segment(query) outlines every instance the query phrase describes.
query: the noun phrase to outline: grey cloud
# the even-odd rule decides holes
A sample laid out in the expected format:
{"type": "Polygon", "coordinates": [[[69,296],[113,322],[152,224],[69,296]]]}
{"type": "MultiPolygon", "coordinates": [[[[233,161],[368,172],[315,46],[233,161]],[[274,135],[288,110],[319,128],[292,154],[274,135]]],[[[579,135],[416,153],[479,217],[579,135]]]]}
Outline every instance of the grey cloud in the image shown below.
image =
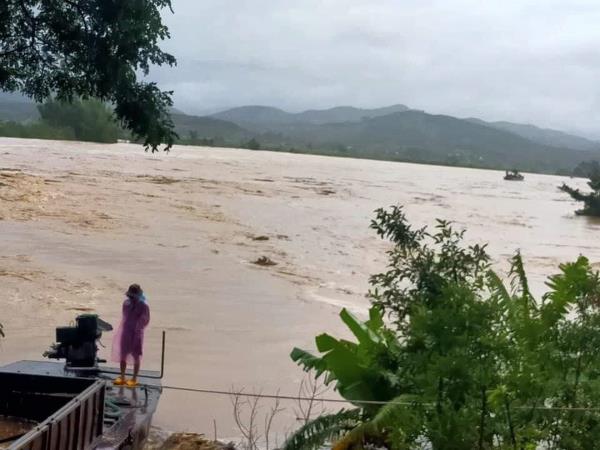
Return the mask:
{"type": "Polygon", "coordinates": [[[172,32],[172,40],[163,45],[180,60],[177,69],[157,69],[152,75],[163,87],[175,90],[176,104],[183,109],[192,112],[244,104],[267,104],[293,110],[348,104],[369,107],[400,103],[428,111],[496,120],[514,120],[567,129],[578,129],[600,134],[600,124],[598,80],[600,76],[600,29],[594,25],[600,20],[600,5],[596,1],[512,0],[304,0],[173,0],[175,15],[165,12],[164,17],[172,32]]]}

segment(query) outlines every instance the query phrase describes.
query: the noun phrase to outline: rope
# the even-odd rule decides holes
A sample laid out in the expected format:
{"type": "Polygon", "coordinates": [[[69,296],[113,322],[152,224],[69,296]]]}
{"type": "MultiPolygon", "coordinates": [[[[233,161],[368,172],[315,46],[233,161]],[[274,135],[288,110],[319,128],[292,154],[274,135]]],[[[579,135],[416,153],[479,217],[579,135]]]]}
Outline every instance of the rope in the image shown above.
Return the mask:
{"type": "MultiPolygon", "coordinates": [[[[240,391],[228,391],[205,389],[185,387],[162,385],[163,389],[178,391],[191,392],[205,394],[219,395],[236,396],[254,398],[260,398],[284,400],[325,402],[330,403],[350,403],[378,405],[395,404],[410,406],[414,406],[416,404],[411,402],[389,401],[363,400],[349,401],[344,399],[340,399],[313,397],[307,397],[287,395],[273,394],[247,393],[240,391]]],[[[146,385],[147,387],[152,388],[157,386],[146,385]]]]}
{"type": "MultiPolygon", "coordinates": [[[[168,385],[162,385],[162,389],[213,395],[217,395],[236,396],[252,398],[260,398],[282,400],[305,401],[309,401],[329,403],[349,403],[363,405],[384,405],[417,406],[436,407],[435,403],[410,402],[395,400],[388,401],[366,400],[351,400],[316,397],[306,397],[294,395],[267,394],[257,393],[247,393],[240,391],[229,391],[184,387],[168,385]]],[[[536,406],[532,407],[524,406],[514,406],[513,409],[524,410],[561,411],[600,412],[600,408],[590,407],[558,407],[536,406]]],[[[158,388],[160,386],[144,385],[149,388],[158,388]]]]}

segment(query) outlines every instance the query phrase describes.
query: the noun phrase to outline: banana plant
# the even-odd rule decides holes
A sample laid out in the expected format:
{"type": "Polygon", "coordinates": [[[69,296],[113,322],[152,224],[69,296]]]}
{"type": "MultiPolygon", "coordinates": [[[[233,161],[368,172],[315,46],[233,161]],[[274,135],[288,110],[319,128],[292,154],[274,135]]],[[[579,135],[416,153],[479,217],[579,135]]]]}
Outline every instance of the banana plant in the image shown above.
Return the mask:
{"type": "Polygon", "coordinates": [[[369,312],[369,320],[362,322],[346,309],[341,310],[340,317],[355,337],[356,342],[335,338],[328,334],[322,334],[316,337],[316,346],[321,355],[317,356],[307,351],[296,348],[291,352],[291,358],[307,371],[314,371],[316,377],[326,376],[324,382],[328,385],[334,383],[336,391],[350,403],[354,404],[357,408],[322,416],[302,427],[289,437],[284,446],[285,450],[305,450],[318,449],[328,442],[336,442],[335,449],[361,448],[364,442],[382,443],[385,435],[384,430],[406,407],[410,399],[406,396],[400,396],[401,389],[398,376],[401,347],[393,333],[386,328],[381,311],[376,307],[372,307],[369,312]],[[392,406],[380,403],[396,398],[392,406]]]}
{"type": "Polygon", "coordinates": [[[367,405],[357,402],[361,400],[372,401],[384,401],[401,394],[401,388],[398,377],[399,364],[396,356],[400,354],[401,348],[392,332],[385,327],[381,311],[373,306],[369,312],[369,320],[362,322],[346,309],[341,310],[340,317],[356,338],[357,342],[338,339],[325,333],[315,338],[317,350],[323,355],[316,356],[307,351],[296,348],[291,352],[291,358],[307,371],[314,370],[316,377],[325,376],[325,384],[335,383],[335,389],[342,397],[369,412],[373,412],[379,409],[379,405],[367,405]]]}

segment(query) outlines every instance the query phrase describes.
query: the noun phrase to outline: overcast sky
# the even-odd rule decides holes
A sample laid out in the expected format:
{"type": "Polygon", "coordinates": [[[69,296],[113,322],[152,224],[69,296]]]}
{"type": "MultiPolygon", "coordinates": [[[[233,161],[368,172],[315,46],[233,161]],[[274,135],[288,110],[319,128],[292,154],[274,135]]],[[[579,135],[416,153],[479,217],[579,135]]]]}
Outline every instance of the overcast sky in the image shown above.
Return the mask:
{"type": "Polygon", "coordinates": [[[164,88],[175,90],[176,106],[190,113],[248,104],[270,105],[293,111],[342,105],[373,107],[402,103],[417,109],[463,117],[474,116],[490,120],[510,120],[600,135],[600,2],[595,0],[207,0],[173,0],[174,14],[164,13],[173,38],[163,46],[178,58],[178,68],[154,70],[152,77],[164,88]]]}

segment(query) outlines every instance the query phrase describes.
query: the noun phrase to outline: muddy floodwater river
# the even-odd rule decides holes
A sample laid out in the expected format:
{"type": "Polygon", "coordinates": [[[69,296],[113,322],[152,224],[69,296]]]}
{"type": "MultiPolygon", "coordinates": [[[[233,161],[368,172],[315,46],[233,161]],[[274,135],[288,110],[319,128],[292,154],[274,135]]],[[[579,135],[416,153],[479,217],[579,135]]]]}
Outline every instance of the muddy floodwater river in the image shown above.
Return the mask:
{"type": "MultiPolygon", "coordinates": [[[[535,292],[542,292],[545,277],[555,272],[558,264],[584,254],[595,263],[600,263],[600,222],[572,214],[578,206],[556,188],[564,181],[583,188],[584,180],[528,174],[523,182],[504,182],[502,172],[240,150],[176,147],[168,154],[150,154],[134,144],[101,145],[73,142],[0,139],[0,318],[8,337],[0,342],[0,363],[39,357],[52,340],[55,326],[67,324],[79,313],[93,311],[116,325],[126,287],[135,281],[143,286],[152,312],[143,365],[147,368],[157,368],[160,360],[160,331],[167,331],[166,384],[224,390],[235,388],[268,393],[296,394],[303,373],[287,356],[294,346],[312,347],[313,337],[323,331],[346,335],[336,315],[343,306],[363,315],[367,308],[368,275],[385,268],[385,246],[368,227],[375,208],[401,203],[414,225],[432,225],[436,218],[448,219],[467,229],[469,242],[487,242],[497,268],[504,272],[507,258],[518,249],[522,251],[535,292]],[[277,265],[261,266],[253,263],[263,255],[277,265]]],[[[154,423],[167,429],[200,431],[225,437],[237,436],[229,397],[165,391],[154,423]]],[[[282,415],[281,433],[292,424],[296,406],[291,402],[282,415]]],[[[107,332],[101,354],[109,356],[111,335],[107,332]]],[[[272,406],[264,402],[262,413],[272,406]]]]}

